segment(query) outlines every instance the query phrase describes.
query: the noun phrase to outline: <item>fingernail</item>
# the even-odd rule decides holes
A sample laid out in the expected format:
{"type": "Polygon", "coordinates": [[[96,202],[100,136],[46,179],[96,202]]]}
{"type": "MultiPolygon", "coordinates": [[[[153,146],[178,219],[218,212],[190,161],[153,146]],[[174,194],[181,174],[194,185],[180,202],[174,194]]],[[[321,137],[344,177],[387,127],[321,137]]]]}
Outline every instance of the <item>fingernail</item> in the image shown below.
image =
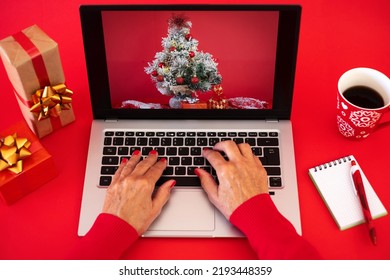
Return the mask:
{"type": "Polygon", "coordinates": [[[176,185],[176,181],[173,181],[170,187],[171,188],[172,188],[176,185]]]}
{"type": "Polygon", "coordinates": [[[194,171],[195,174],[199,177],[200,176],[199,169],[200,168],[196,168],[194,171]]]}
{"type": "Polygon", "coordinates": [[[160,161],[165,162],[168,160],[164,157],[163,156],[160,160],[160,161]]]}
{"type": "Polygon", "coordinates": [[[123,158],[121,161],[122,165],[123,164],[127,163],[128,159],[127,158],[123,158]]]}
{"type": "Polygon", "coordinates": [[[140,154],[140,150],[136,150],[131,154],[135,156],[139,154],[140,154]]]}
{"type": "Polygon", "coordinates": [[[157,151],[155,150],[153,150],[149,152],[149,155],[156,155],[157,153],[157,151]]]}

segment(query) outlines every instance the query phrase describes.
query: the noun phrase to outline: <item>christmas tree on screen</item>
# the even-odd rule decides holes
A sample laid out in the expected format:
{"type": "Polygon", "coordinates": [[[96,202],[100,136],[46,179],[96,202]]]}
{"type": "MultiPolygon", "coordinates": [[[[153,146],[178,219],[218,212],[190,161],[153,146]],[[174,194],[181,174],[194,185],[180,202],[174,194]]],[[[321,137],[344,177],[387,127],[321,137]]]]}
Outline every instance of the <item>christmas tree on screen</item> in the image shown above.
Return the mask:
{"type": "MultiPolygon", "coordinates": [[[[172,95],[178,100],[193,103],[199,101],[195,92],[205,92],[210,91],[213,85],[221,84],[222,78],[217,69],[218,64],[211,54],[198,50],[198,40],[195,39],[190,32],[193,23],[185,15],[174,15],[168,21],[168,36],[162,39],[162,44],[163,50],[156,53],[154,60],[145,67],[145,72],[151,76],[152,81],[156,83],[157,88],[163,95],[172,95]]],[[[170,103],[171,107],[177,108],[176,105],[170,103]]]]}

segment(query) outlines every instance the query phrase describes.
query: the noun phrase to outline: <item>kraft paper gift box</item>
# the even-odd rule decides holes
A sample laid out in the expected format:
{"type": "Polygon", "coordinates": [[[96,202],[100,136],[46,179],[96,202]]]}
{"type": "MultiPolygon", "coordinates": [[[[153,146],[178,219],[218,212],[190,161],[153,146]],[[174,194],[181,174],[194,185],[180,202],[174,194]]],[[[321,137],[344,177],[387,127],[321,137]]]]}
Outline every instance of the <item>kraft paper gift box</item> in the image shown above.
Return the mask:
{"type": "MultiPolygon", "coordinates": [[[[0,139],[16,133],[19,139],[26,138],[31,143],[28,148],[30,155],[22,159],[22,170],[17,174],[7,169],[0,171],[0,195],[5,202],[9,205],[12,204],[51,180],[57,176],[57,170],[52,157],[42,145],[36,135],[30,130],[25,121],[22,121],[0,132],[0,139]]],[[[4,149],[4,143],[0,148],[0,152],[3,147],[4,149]]]]}
{"type": "Polygon", "coordinates": [[[40,139],[53,131],[74,121],[75,117],[69,99],[72,92],[67,89],[67,96],[50,88],[44,94],[50,93],[47,99],[47,95],[40,98],[36,91],[40,90],[41,96],[45,86],[54,86],[61,85],[64,87],[65,79],[58,49],[58,44],[54,41],[35,24],[0,41],[0,53],[8,76],[14,88],[14,92],[24,117],[30,127],[40,139]],[[35,108],[35,113],[31,112],[29,108],[35,108]],[[64,100],[67,100],[68,104],[63,104],[64,100]]]}

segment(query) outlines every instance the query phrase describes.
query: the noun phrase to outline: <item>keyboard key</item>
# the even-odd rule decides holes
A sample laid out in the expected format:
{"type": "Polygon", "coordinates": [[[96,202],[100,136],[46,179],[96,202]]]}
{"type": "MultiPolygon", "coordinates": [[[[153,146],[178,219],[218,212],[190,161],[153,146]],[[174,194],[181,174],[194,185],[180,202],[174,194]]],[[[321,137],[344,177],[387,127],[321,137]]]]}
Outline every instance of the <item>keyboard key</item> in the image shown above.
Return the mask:
{"type": "Polygon", "coordinates": [[[163,175],[173,175],[174,173],[174,168],[169,166],[167,167],[166,168],[163,173],[163,175]]]}
{"type": "Polygon", "coordinates": [[[194,157],[193,162],[194,165],[204,165],[205,163],[205,159],[202,157],[194,157]]]}
{"type": "Polygon", "coordinates": [[[181,165],[187,165],[185,166],[189,165],[192,165],[192,157],[181,157],[181,165]]]}
{"type": "Polygon", "coordinates": [[[106,175],[114,175],[116,171],[119,168],[116,166],[102,166],[101,169],[101,173],[99,174],[106,175]]]}
{"type": "Polygon", "coordinates": [[[136,141],[136,138],[131,137],[127,137],[126,139],[125,137],[125,145],[128,146],[134,146],[136,141]]]}
{"type": "Polygon", "coordinates": [[[220,139],[218,138],[209,138],[209,144],[208,145],[212,147],[219,142],[220,142],[220,139]]]}
{"type": "Polygon", "coordinates": [[[206,138],[197,138],[197,146],[207,146],[208,144],[208,139],[206,138]]]}
{"type": "Polygon", "coordinates": [[[252,146],[256,146],[256,139],[254,138],[245,138],[245,143],[247,143],[251,146],[254,147],[252,146]]]}
{"type": "Polygon", "coordinates": [[[180,157],[169,157],[168,164],[171,165],[179,165],[180,163],[180,157]]]}
{"type": "Polygon", "coordinates": [[[114,132],[112,131],[106,131],[105,134],[105,136],[114,136],[114,132]]]}
{"type": "Polygon", "coordinates": [[[146,136],[150,137],[155,136],[155,132],[146,132],[146,136]]]}
{"type": "Polygon", "coordinates": [[[281,171],[280,167],[275,167],[268,166],[264,167],[266,170],[267,171],[267,175],[270,176],[281,175],[281,171]]]}
{"type": "Polygon", "coordinates": [[[183,146],[184,140],[183,138],[173,138],[173,146],[183,146]]]}
{"type": "Polygon", "coordinates": [[[115,132],[115,136],[124,136],[124,132],[120,131],[116,131],[118,132],[115,132]]]}
{"type": "Polygon", "coordinates": [[[165,138],[161,138],[161,145],[164,146],[171,146],[172,144],[172,139],[170,138],[163,137],[165,138]]]}
{"type": "Polygon", "coordinates": [[[178,150],[178,155],[182,156],[186,156],[189,155],[189,148],[187,147],[179,147],[178,150]]]}
{"type": "Polygon", "coordinates": [[[140,137],[138,136],[144,136],[145,134],[145,132],[136,132],[136,136],[140,137]]]}
{"type": "Polygon", "coordinates": [[[280,159],[279,152],[279,148],[264,148],[264,157],[268,158],[267,159],[267,165],[280,165],[280,159]]]}
{"type": "Polygon", "coordinates": [[[167,147],[166,150],[166,155],[177,155],[177,148],[175,147],[167,147]]]}
{"type": "Polygon", "coordinates": [[[112,178],[111,176],[101,176],[99,181],[99,185],[102,186],[109,186],[111,184],[112,178]]]}
{"type": "Polygon", "coordinates": [[[257,143],[258,146],[278,146],[279,144],[278,138],[258,138],[257,143]]]}
{"type": "Polygon", "coordinates": [[[149,155],[149,153],[154,149],[151,147],[143,147],[142,150],[142,155],[145,156],[149,155]]]}
{"type": "Polygon", "coordinates": [[[185,141],[185,146],[195,146],[195,138],[186,138],[185,141]]]}
{"type": "Polygon", "coordinates": [[[118,155],[129,155],[129,148],[127,147],[118,147],[118,155]]]}
{"type": "Polygon", "coordinates": [[[113,140],[113,145],[119,146],[123,145],[124,141],[124,138],[122,137],[114,137],[113,140]]]}
{"type": "Polygon", "coordinates": [[[125,133],[125,136],[133,136],[136,134],[132,131],[129,132],[129,131],[125,133]]]}
{"type": "Polygon", "coordinates": [[[269,135],[271,137],[278,137],[278,132],[270,132],[269,135]]]}
{"type": "Polygon", "coordinates": [[[165,156],[165,148],[163,147],[156,147],[155,149],[157,152],[159,156],[165,156]]]}
{"type": "Polygon", "coordinates": [[[115,147],[104,147],[103,150],[103,155],[116,155],[117,148],[115,147]]]}
{"type": "Polygon", "coordinates": [[[161,185],[165,182],[171,179],[177,180],[176,181],[176,186],[193,186],[200,187],[200,181],[198,177],[196,176],[185,176],[171,177],[167,177],[163,176],[157,181],[156,186],[160,186],[161,185]]]}
{"type": "Polygon", "coordinates": [[[202,153],[202,149],[198,147],[191,147],[190,150],[190,154],[194,156],[197,155],[201,155],[202,153]]]}
{"type": "Polygon", "coordinates": [[[282,186],[282,182],[281,177],[270,177],[269,179],[269,183],[270,187],[280,187],[282,186]]]}
{"type": "Polygon", "coordinates": [[[112,143],[112,137],[105,137],[104,140],[104,144],[105,146],[113,144],[112,143]]]}
{"type": "Polygon", "coordinates": [[[119,163],[119,157],[117,156],[103,156],[102,159],[102,165],[118,165],[119,163]]]}
{"type": "Polygon", "coordinates": [[[137,145],[140,146],[146,146],[148,143],[148,138],[140,137],[142,138],[137,138],[137,145]]]}
{"type": "Polygon", "coordinates": [[[175,175],[180,175],[178,176],[182,175],[186,175],[186,168],[181,166],[177,166],[173,169],[175,170],[175,175]]]}
{"type": "Polygon", "coordinates": [[[159,146],[160,140],[160,138],[150,138],[149,141],[149,146],[159,146]]]}

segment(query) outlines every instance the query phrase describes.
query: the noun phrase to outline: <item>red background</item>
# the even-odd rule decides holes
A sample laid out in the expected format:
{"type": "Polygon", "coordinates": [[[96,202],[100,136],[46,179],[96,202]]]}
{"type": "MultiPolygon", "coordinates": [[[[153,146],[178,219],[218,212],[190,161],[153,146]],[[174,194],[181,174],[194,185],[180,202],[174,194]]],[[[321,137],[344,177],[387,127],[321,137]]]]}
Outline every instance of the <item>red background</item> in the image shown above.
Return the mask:
{"type": "MultiPolygon", "coordinates": [[[[355,142],[345,139],[338,131],[336,125],[336,100],[337,82],[340,75],[350,68],[362,66],[375,68],[390,76],[390,22],[389,18],[390,2],[386,0],[367,1],[359,0],[353,2],[336,0],[298,1],[286,0],[282,3],[300,3],[303,8],[292,116],[303,233],[304,237],[316,247],[326,259],[390,259],[390,214],[375,221],[378,235],[378,244],[375,248],[370,242],[366,228],[362,225],[340,232],[308,175],[308,169],[317,164],[350,154],[354,154],[386,208],[390,211],[389,164],[390,152],[389,145],[390,129],[386,128],[378,131],[362,142],[355,142]]],[[[81,3],[108,3],[110,0],[76,0],[60,1],[30,0],[20,1],[6,0],[1,2],[0,17],[0,39],[36,23],[58,42],[68,86],[74,90],[74,109],[77,121],[40,141],[53,156],[59,172],[59,176],[10,207],[0,202],[0,259],[31,259],[52,258],[69,247],[77,237],[77,228],[88,144],[90,123],[92,119],[78,8],[81,3]]],[[[125,257],[131,259],[251,259],[255,257],[246,239],[166,239],[153,238],[139,240],[130,248],[125,257]]],[[[0,131],[22,119],[11,85],[2,65],[0,71],[0,131]]],[[[224,0],[219,3],[243,3],[238,0],[224,0]]],[[[115,3],[129,3],[134,1],[115,0],[115,3]]],[[[262,3],[280,3],[280,1],[268,0],[262,3]]],[[[384,119],[390,120],[389,113],[384,119]]]]}
{"type": "MultiPolygon", "coordinates": [[[[196,51],[210,53],[219,62],[218,70],[222,76],[223,82],[224,94],[228,97],[247,96],[272,103],[272,98],[274,81],[273,76],[275,66],[278,20],[278,13],[262,13],[260,18],[255,12],[248,12],[237,14],[229,12],[187,12],[183,13],[192,21],[191,35],[200,42],[196,51]]],[[[114,13],[106,12],[103,16],[103,22],[108,64],[112,104],[118,104],[125,100],[130,99],[142,101],[152,100],[156,102],[162,95],[156,88],[149,75],[144,72],[144,68],[153,60],[157,52],[161,52],[163,48],[161,45],[162,37],[168,37],[168,19],[172,16],[172,12],[162,12],[157,14],[152,12],[132,12],[114,13]]],[[[182,14],[179,10],[176,14],[182,14]]]]}

